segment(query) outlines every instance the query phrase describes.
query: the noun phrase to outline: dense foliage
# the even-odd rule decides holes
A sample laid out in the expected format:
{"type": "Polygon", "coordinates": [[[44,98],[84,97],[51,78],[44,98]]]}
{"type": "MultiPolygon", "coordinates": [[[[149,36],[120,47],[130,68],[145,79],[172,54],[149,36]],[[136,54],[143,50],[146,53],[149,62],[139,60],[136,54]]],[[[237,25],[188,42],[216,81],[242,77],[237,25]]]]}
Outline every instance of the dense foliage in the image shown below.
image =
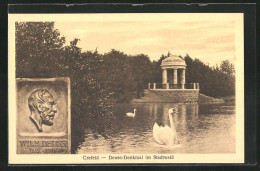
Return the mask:
{"type": "Polygon", "coordinates": [[[193,60],[188,54],[184,57],[187,66],[186,73],[186,82],[189,83],[199,83],[200,85],[200,93],[210,96],[215,97],[219,97],[234,96],[235,94],[235,85],[234,66],[228,61],[223,61],[219,68],[216,64],[216,67],[210,67],[201,61],[197,59],[193,60]]]}
{"type": "Polygon", "coordinates": [[[128,102],[134,97],[138,98],[142,95],[144,90],[149,82],[152,81],[153,72],[152,67],[150,60],[148,56],[142,54],[134,56],[129,56],[121,52],[112,49],[110,52],[103,55],[103,63],[101,73],[101,81],[103,78],[102,84],[109,92],[113,92],[113,98],[118,102],[128,102]]]}
{"type": "Polygon", "coordinates": [[[72,152],[75,152],[79,142],[83,141],[84,129],[89,128],[93,131],[94,135],[100,134],[105,136],[105,129],[110,126],[110,121],[112,117],[111,106],[108,100],[110,95],[110,93],[104,90],[100,85],[97,75],[100,69],[101,63],[101,56],[97,51],[93,52],[82,52],[81,49],[76,46],[79,40],[75,39],[74,41],[70,42],[70,46],[64,46],[65,38],[60,36],[58,30],[54,30],[54,22],[32,22],[34,23],[27,22],[25,23],[21,22],[16,24],[16,77],[25,78],[37,78],[60,77],[70,77],[71,83],[71,102],[72,138],[72,152]]]}
{"type": "MultiPolygon", "coordinates": [[[[106,137],[105,131],[110,125],[113,117],[112,113],[111,102],[128,102],[133,98],[139,98],[144,95],[144,90],[148,84],[154,82],[161,83],[162,77],[161,69],[160,65],[162,60],[170,56],[171,54],[164,55],[157,61],[151,61],[147,55],[142,54],[131,56],[119,51],[113,49],[109,52],[104,54],[99,54],[97,50],[93,52],[91,51],[83,52],[77,45],[78,39],[71,41],[69,46],[65,46],[65,37],[60,36],[59,31],[54,29],[54,22],[18,22],[16,26],[16,77],[25,78],[70,77],[71,81],[72,123],[72,151],[75,152],[79,142],[83,141],[84,129],[89,128],[93,131],[94,135],[100,134],[106,137]]],[[[193,60],[189,55],[184,58],[187,64],[186,77],[186,83],[196,82],[200,83],[201,93],[215,97],[232,96],[235,92],[235,87],[234,66],[227,61],[223,61],[219,67],[210,67],[206,65],[198,59],[193,60]]]]}

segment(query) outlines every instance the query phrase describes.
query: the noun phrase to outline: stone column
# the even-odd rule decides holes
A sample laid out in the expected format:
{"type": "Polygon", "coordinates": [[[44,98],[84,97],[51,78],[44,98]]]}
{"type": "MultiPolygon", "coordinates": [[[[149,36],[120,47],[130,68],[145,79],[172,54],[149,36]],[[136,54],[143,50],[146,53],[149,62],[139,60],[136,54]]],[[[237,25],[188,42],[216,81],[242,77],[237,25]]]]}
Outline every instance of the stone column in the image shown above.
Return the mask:
{"type": "Polygon", "coordinates": [[[186,88],[185,87],[185,69],[183,69],[182,72],[181,79],[182,89],[186,88]]]}
{"type": "Polygon", "coordinates": [[[166,84],[167,82],[167,69],[162,69],[162,84],[166,84]]]}
{"type": "Polygon", "coordinates": [[[197,83],[197,89],[199,89],[199,83],[197,83]]]}
{"type": "Polygon", "coordinates": [[[148,89],[150,89],[151,85],[151,83],[148,83],[148,89]]]}
{"type": "Polygon", "coordinates": [[[177,69],[174,69],[173,80],[173,84],[177,84],[177,69]]]}

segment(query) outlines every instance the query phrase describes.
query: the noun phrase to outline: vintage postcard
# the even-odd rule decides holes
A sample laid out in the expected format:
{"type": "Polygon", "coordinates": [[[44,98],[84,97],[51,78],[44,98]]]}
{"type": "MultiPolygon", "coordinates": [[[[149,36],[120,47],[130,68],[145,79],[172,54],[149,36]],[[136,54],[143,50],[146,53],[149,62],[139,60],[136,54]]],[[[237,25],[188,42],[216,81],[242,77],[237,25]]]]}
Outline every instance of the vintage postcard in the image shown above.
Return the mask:
{"type": "Polygon", "coordinates": [[[244,22],[243,13],[97,13],[86,14],[9,14],[8,36],[9,94],[9,164],[138,164],[215,163],[244,163],[244,22]]]}

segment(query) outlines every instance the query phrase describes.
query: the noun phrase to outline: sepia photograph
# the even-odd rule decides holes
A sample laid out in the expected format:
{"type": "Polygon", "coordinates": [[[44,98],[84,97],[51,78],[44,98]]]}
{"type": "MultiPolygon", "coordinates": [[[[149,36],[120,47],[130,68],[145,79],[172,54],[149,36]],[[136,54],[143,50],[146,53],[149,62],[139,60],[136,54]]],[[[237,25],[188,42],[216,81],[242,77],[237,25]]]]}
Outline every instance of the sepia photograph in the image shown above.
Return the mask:
{"type": "Polygon", "coordinates": [[[125,163],[244,163],[244,96],[243,92],[244,86],[243,13],[138,13],[92,14],[9,14],[9,95],[12,95],[9,102],[9,134],[9,162],[16,164],[28,163],[27,159],[36,164],[49,163],[125,163]],[[55,157],[47,159],[46,155],[55,157]]]}

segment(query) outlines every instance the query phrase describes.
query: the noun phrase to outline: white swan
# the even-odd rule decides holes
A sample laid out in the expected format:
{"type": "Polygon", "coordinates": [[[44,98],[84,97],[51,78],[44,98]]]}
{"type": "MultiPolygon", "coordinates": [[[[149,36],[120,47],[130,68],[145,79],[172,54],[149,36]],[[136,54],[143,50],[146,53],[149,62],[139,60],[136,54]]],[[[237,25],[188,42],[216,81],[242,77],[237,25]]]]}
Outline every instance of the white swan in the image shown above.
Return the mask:
{"type": "Polygon", "coordinates": [[[156,123],[154,124],[153,129],[153,135],[154,139],[158,144],[171,146],[176,144],[180,144],[179,140],[178,139],[175,127],[173,121],[172,114],[176,114],[177,113],[175,109],[171,108],[170,108],[168,112],[169,116],[170,123],[170,127],[166,125],[167,126],[160,126],[156,123]]]}
{"type": "Polygon", "coordinates": [[[134,113],[129,112],[127,113],[126,114],[127,117],[135,117],[136,113],[136,111],[138,110],[134,109],[134,113]]]}

